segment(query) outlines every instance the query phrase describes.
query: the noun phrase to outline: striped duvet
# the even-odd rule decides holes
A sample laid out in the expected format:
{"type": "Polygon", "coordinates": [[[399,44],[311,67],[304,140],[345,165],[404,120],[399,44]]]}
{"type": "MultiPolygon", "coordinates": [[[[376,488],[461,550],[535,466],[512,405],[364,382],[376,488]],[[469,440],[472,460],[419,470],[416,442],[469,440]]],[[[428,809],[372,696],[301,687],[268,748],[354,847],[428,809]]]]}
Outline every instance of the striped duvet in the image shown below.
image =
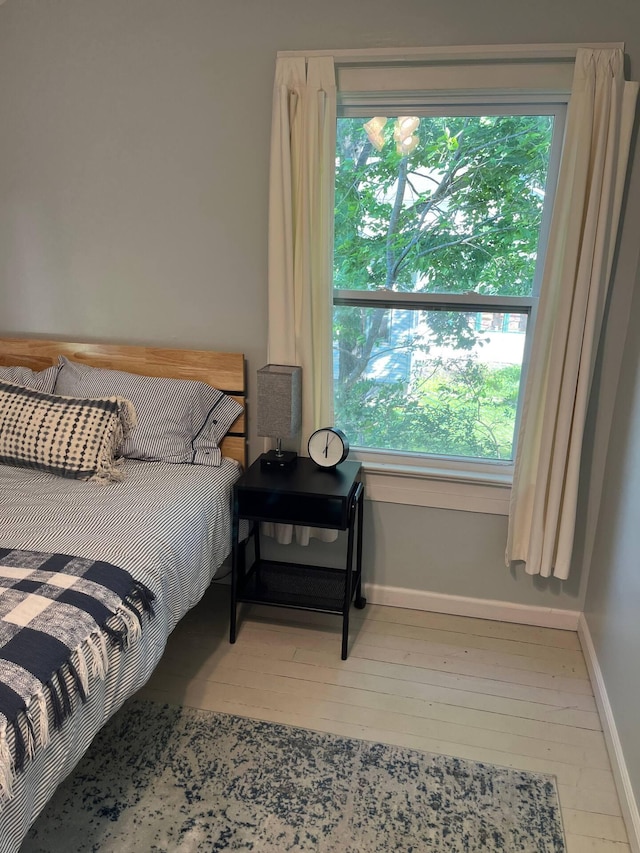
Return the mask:
{"type": "Polygon", "coordinates": [[[199,600],[230,549],[230,488],[240,472],[236,463],[226,459],[220,468],[127,460],[125,464],[126,479],[119,483],[80,482],[8,466],[0,466],[0,547],[71,554],[110,562],[125,569],[154,592],[156,615],[146,627],[140,642],[124,650],[113,646],[107,679],[92,685],[90,702],[79,706],[51,741],[17,777],[12,800],[0,804],[0,853],[16,853],[29,827],[62,779],[71,772],[101,726],[148,678],[163,652],[167,636],[181,617],[199,600]]]}

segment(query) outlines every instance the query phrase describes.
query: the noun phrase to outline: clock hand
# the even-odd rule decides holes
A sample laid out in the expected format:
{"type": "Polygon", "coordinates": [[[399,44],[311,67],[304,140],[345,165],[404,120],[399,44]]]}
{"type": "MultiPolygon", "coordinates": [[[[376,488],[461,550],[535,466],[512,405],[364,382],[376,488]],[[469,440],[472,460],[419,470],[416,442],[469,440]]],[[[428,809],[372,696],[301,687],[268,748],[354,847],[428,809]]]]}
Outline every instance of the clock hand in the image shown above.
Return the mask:
{"type": "Polygon", "coordinates": [[[325,458],[328,458],[328,450],[329,446],[333,441],[335,437],[335,435],[333,435],[329,438],[328,438],[324,453],[325,454],[325,458]]]}

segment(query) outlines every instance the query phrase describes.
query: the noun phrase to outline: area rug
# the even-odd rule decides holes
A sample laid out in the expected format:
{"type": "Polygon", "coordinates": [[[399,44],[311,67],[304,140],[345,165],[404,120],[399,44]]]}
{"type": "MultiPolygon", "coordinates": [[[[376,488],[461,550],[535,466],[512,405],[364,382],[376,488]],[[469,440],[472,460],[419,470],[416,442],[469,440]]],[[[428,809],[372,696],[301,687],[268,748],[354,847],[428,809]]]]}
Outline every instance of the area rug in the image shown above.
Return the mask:
{"type": "Polygon", "coordinates": [[[490,765],[232,716],[131,699],[99,734],[85,758],[57,792],[23,844],[20,853],[83,853],[90,850],[112,853],[248,851],[263,853],[310,851],[317,853],[480,853],[565,853],[559,807],[554,778],[490,765]]]}

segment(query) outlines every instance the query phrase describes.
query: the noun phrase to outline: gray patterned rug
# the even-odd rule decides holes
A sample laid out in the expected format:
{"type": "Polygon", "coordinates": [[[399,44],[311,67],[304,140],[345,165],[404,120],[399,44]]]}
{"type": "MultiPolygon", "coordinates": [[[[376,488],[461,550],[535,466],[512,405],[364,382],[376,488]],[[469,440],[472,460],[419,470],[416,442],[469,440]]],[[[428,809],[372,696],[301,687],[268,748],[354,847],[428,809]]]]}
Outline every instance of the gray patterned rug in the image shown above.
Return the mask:
{"type": "Polygon", "coordinates": [[[131,699],[102,731],[73,775],[62,785],[27,837],[20,853],[83,853],[87,851],[154,853],[242,850],[259,852],[312,851],[319,853],[367,853],[474,852],[565,853],[554,778],[238,717],[131,699]]]}

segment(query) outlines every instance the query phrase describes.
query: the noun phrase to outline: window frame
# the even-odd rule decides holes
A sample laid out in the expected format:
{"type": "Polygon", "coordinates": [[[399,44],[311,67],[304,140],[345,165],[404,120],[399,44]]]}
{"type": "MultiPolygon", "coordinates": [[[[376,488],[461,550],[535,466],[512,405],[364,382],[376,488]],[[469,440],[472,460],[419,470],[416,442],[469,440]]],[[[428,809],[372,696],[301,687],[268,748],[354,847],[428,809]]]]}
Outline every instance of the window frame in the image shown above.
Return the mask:
{"type": "MultiPolygon", "coordinates": [[[[514,434],[514,459],[521,418],[542,277],[561,158],[569,91],[564,88],[558,92],[476,90],[472,92],[456,90],[432,92],[338,91],[337,118],[395,114],[400,108],[418,116],[469,115],[554,115],[554,122],[543,213],[539,235],[536,268],[531,295],[526,297],[488,296],[475,294],[414,293],[332,289],[332,306],[419,308],[428,310],[508,311],[515,308],[528,314],[527,329],[514,434]]],[[[514,469],[513,460],[486,460],[374,449],[352,446],[351,457],[363,463],[368,495],[372,500],[508,515],[510,490],[514,469]]],[[[335,396],[332,378],[331,399],[335,396]]],[[[362,84],[361,67],[357,79],[362,84]]]]}

